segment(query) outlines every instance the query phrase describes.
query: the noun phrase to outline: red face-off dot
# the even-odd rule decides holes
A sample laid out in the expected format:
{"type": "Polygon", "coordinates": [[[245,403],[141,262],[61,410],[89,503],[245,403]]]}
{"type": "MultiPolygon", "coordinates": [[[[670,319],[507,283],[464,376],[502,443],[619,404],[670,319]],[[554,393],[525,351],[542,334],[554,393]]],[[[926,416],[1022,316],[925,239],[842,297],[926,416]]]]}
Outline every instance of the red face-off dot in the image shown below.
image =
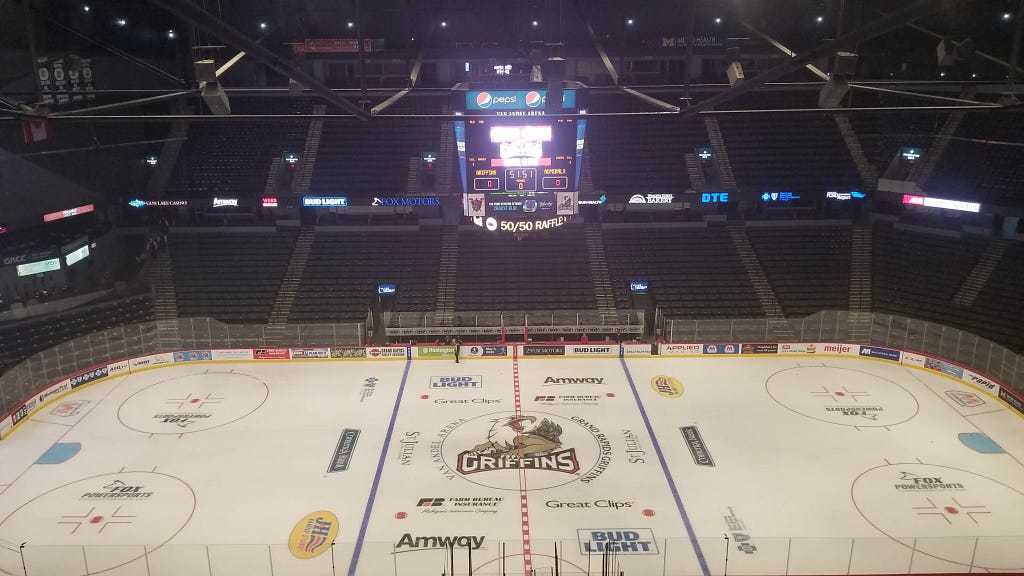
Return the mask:
{"type": "Polygon", "coordinates": [[[197,398],[195,398],[190,400],[190,403],[198,403],[200,400],[197,398]]]}
{"type": "Polygon", "coordinates": [[[605,395],[610,398],[615,397],[615,393],[610,392],[605,395]]]}
{"type": "Polygon", "coordinates": [[[407,517],[407,513],[405,512],[398,512],[394,515],[396,519],[403,519],[407,517]]]}
{"type": "Polygon", "coordinates": [[[103,517],[101,516],[94,516],[88,521],[92,524],[97,524],[103,521],[103,517]]]}
{"type": "Polygon", "coordinates": [[[845,396],[845,393],[843,392],[835,392],[835,395],[840,397],[845,396]]]}
{"type": "Polygon", "coordinates": [[[945,511],[950,514],[958,514],[959,510],[956,508],[951,506],[947,506],[946,508],[945,506],[945,511]]]}
{"type": "Polygon", "coordinates": [[[429,397],[429,395],[424,394],[419,397],[422,399],[428,399],[429,397]]]}
{"type": "Polygon", "coordinates": [[[655,511],[651,509],[644,509],[642,512],[643,515],[649,517],[655,516],[655,511]]]}

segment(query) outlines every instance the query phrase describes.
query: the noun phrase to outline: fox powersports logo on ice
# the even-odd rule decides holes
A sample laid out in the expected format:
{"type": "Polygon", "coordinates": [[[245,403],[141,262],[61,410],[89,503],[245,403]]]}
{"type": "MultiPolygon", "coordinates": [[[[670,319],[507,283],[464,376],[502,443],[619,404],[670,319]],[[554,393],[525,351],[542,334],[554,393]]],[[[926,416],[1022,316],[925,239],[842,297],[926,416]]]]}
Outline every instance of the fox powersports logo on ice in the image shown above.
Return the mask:
{"type": "Polygon", "coordinates": [[[533,412],[517,415],[511,412],[498,412],[467,420],[457,420],[444,427],[431,444],[431,457],[436,468],[448,479],[461,478],[479,485],[502,490],[520,490],[520,469],[530,470],[530,489],[554,488],[577,480],[588,483],[600,476],[609,465],[612,457],[611,444],[599,427],[579,417],[570,418],[541,412],[533,412]]]}

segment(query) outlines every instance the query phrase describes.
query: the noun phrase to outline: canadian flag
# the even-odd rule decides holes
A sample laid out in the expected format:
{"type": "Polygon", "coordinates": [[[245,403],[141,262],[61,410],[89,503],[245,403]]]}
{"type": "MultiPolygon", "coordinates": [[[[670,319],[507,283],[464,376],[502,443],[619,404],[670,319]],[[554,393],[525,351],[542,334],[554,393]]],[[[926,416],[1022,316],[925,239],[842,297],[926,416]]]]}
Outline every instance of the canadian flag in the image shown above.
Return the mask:
{"type": "Polygon", "coordinates": [[[36,120],[26,120],[22,122],[24,141],[28,143],[36,142],[48,139],[51,135],[50,124],[46,119],[40,119],[36,120]]]}

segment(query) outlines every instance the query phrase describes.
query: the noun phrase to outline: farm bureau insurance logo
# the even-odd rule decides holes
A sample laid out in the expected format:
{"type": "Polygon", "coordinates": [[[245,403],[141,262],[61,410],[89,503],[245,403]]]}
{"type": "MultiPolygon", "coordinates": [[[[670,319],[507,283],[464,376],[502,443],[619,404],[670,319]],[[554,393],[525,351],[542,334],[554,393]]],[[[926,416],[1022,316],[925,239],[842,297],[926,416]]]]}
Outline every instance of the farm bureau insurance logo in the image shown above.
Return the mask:
{"type": "Polygon", "coordinates": [[[288,547],[293,556],[302,559],[308,559],[318,556],[330,548],[330,543],[334,541],[339,531],[339,523],[337,517],[331,512],[324,510],[320,510],[307,515],[300,520],[291,531],[288,541],[288,547]]]}
{"type": "Polygon", "coordinates": [[[683,396],[683,388],[680,382],[671,376],[663,375],[658,375],[651,378],[651,386],[658,394],[668,398],[677,398],[683,396]]]}
{"type": "Polygon", "coordinates": [[[518,416],[511,412],[498,412],[446,426],[431,445],[431,456],[437,468],[449,479],[458,477],[478,485],[504,490],[519,490],[520,468],[530,470],[530,489],[547,489],[578,480],[588,483],[602,474],[611,462],[611,444],[598,427],[579,417],[568,418],[541,412],[530,412],[518,416]]]}

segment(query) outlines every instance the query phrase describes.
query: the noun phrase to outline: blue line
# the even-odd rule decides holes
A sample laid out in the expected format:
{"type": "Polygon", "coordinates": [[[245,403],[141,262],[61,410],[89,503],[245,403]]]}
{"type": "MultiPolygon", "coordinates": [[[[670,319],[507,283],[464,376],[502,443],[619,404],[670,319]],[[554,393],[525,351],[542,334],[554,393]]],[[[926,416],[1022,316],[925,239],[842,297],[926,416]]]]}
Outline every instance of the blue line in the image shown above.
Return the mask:
{"type": "Polygon", "coordinates": [[[620,358],[620,362],[624,371],[655,451],[657,455],[670,489],[696,555],[704,576],[710,576],[710,572],[704,555],[701,549],[689,518],[681,499],[679,492],[669,471],[666,461],[656,437],[649,419],[641,401],[635,384],[624,358],[620,358]]]}
{"type": "Polygon", "coordinates": [[[359,532],[348,571],[348,576],[354,576],[368,526],[370,516],[375,499],[390,443],[412,360],[407,356],[406,363],[395,403],[373,480],[370,492],[364,512],[359,532]]]}

